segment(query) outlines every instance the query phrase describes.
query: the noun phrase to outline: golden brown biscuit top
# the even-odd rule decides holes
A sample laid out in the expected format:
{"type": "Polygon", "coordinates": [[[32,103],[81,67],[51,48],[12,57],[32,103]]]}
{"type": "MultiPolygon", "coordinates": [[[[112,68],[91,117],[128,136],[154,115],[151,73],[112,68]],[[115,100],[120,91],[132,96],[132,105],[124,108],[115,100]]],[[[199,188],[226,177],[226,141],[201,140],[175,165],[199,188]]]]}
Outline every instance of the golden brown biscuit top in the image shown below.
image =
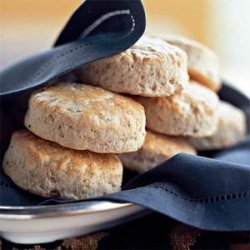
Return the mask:
{"type": "Polygon", "coordinates": [[[83,119],[87,117],[91,117],[96,121],[102,119],[107,120],[111,118],[113,119],[116,117],[122,117],[125,112],[127,115],[135,113],[140,113],[144,114],[144,109],[142,105],[128,97],[125,97],[111,92],[98,87],[95,87],[83,84],[64,83],[60,83],[59,85],[53,86],[40,90],[33,94],[30,100],[30,105],[32,104],[38,106],[45,109],[49,106],[50,109],[55,113],[61,113],[65,115],[63,116],[69,115],[69,120],[72,115],[76,116],[79,115],[79,119],[83,119]]]}
{"type": "Polygon", "coordinates": [[[102,166],[107,169],[112,169],[116,167],[121,164],[119,160],[115,155],[109,154],[104,154],[96,153],[88,151],[81,151],[73,150],[66,148],[62,147],[55,143],[41,139],[26,130],[22,130],[13,133],[11,141],[11,148],[13,151],[15,147],[23,147],[30,152],[31,157],[33,156],[35,160],[46,162],[56,168],[67,168],[68,173],[70,174],[70,171],[76,169],[86,171],[89,167],[89,171],[91,171],[91,168],[96,166],[98,167],[102,166]]]}
{"type": "Polygon", "coordinates": [[[170,136],[159,134],[154,133],[151,131],[147,131],[147,132],[144,144],[142,148],[146,150],[169,157],[179,152],[187,152],[192,154],[196,153],[195,149],[186,143],[183,139],[172,136],[170,136]]]}
{"type": "MultiPolygon", "coordinates": [[[[121,53],[124,53],[129,54],[133,57],[134,61],[135,59],[144,58],[144,61],[146,58],[150,59],[155,58],[153,59],[161,58],[169,59],[170,56],[170,60],[182,59],[183,58],[185,60],[187,56],[186,56],[185,52],[181,50],[175,46],[173,46],[157,38],[152,38],[144,36],[135,44],[130,48],[124,52],[121,53]]],[[[175,62],[171,62],[169,63],[173,63],[175,62]]]]}

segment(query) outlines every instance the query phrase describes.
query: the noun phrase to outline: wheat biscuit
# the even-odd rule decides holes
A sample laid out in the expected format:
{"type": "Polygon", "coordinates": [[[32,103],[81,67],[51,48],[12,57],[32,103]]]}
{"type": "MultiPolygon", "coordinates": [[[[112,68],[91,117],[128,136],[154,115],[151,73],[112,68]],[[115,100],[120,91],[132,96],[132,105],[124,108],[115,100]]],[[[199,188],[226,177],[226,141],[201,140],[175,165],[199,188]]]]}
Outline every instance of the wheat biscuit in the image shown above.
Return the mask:
{"type": "Polygon", "coordinates": [[[206,137],[202,138],[188,138],[189,143],[193,145],[197,150],[207,150],[227,148],[236,144],[244,139],[246,135],[246,118],[245,113],[241,110],[228,103],[221,101],[219,107],[219,120],[217,128],[215,133],[211,136],[206,137]]]}
{"type": "Polygon", "coordinates": [[[82,81],[86,83],[96,85],[115,92],[135,95],[148,96],[152,97],[157,96],[168,96],[185,87],[188,83],[187,62],[187,56],[183,51],[176,47],[164,42],[159,39],[143,37],[133,46],[129,49],[117,55],[94,62],[77,71],[77,77],[82,81]]]}
{"type": "Polygon", "coordinates": [[[177,154],[180,153],[196,154],[195,149],[188,144],[185,140],[177,137],[163,135],[149,131],[147,131],[145,141],[142,147],[136,152],[120,154],[118,155],[124,166],[132,170],[142,173],[147,171],[158,165],[164,161],[167,160],[177,154]]]}
{"type": "Polygon", "coordinates": [[[119,153],[135,151],[143,145],[145,134],[145,115],[143,107],[138,103],[130,98],[122,96],[100,88],[81,84],[71,84],[64,83],[39,90],[31,96],[29,103],[29,108],[25,118],[25,124],[28,129],[40,137],[47,140],[53,141],[65,147],[80,150],[88,150],[100,153],[119,153]]]}
{"type": "Polygon", "coordinates": [[[99,154],[88,151],[80,151],[64,148],[57,144],[40,138],[27,131],[26,130],[15,132],[12,136],[11,142],[3,161],[3,167],[4,171],[13,181],[16,185],[25,190],[44,197],[60,197],[66,199],[84,199],[99,196],[120,190],[123,170],[121,162],[116,155],[108,154],[99,154]]]}
{"type": "Polygon", "coordinates": [[[136,100],[144,106],[146,114],[146,127],[151,130],[168,135],[181,135],[185,136],[190,135],[196,137],[202,137],[211,135],[215,132],[218,120],[218,102],[219,104],[218,96],[212,91],[192,81],[186,89],[169,97],[159,98],[154,98],[136,97],[136,100]]]}
{"type": "Polygon", "coordinates": [[[188,57],[188,71],[191,79],[195,80],[200,83],[213,90],[214,91],[218,91],[221,86],[221,80],[219,70],[219,61],[217,55],[213,51],[202,44],[198,42],[181,36],[175,35],[163,35],[159,37],[168,43],[169,43],[178,47],[186,52],[188,57]]]}

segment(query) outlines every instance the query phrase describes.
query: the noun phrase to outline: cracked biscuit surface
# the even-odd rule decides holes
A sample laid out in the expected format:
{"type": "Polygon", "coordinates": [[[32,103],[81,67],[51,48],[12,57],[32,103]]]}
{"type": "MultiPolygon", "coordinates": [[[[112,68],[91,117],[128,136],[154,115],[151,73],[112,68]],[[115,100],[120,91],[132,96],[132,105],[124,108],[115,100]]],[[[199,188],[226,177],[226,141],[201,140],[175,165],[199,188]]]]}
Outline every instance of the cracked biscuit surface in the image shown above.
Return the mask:
{"type": "Polygon", "coordinates": [[[218,121],[218,108],[219,100],[217,95],[212,91],[200,85],[193,81],[191,81],[188,87],[181,92],[169,97],[159,98],[134,97],[134,98],[144,106],[146,114],[146,124],[147,128],[153,131],[168,135],[182,136],[186,136],[188,135],[196,137],[202,137],[212,135],[216,129],[218,121]]]}
{"type": "Polygon", "coordinates": [[[142,146],[145,136],[145,114],[143,106],[131,98],[122,96],[100,88],[82,84],[63,83],[36,91],[31,97],[29,101],[29,107],[25,119],[25,126],[32,132],[41,138],[55,142],[65,147],[80,150],[88,150],[99,153],[119,153],[135,151],[142,146]]]}
{"type": "Polygon", "coordinates": [[[127,50],[117,55],[97,61],[85,66],[76,72],[76,74],[79,80],[89,84],[96,85],[115,92],[135,95],[148,96],[152,97],[157,96],[168,96],[184,88],[188,84],[187,61],[186,53],[180,49],[155,38],[142,37],[137,43],[127,50]]]}
{"type": "Polygon", "coordinates": [[[55,143],[41,139],[25,130],[15,132],[12,136],[11,142],[3,161],[3,167],[4,171],[13,181],[16,185],[25,190],[44,197],[58,197],[66,199],[81,199],[90,198],[118,191],[120,190],[123,170],[122,165],[117,156],[110,154],[99,154],[88,151],[80,151],[64,148],[55,143]]]}
{"type": "Polygon", "coordinates": [[[202,44],[196,41],[177,35],[166,35],[158,36],[168,43],[178,47],[186,52],[188,59],[188,71],[191,79],[195,80],[200,83],[216,92],[220,89],[221,85],[221,80],[219,70],[219,60],[217,56],[213,51],[202,44]]]}

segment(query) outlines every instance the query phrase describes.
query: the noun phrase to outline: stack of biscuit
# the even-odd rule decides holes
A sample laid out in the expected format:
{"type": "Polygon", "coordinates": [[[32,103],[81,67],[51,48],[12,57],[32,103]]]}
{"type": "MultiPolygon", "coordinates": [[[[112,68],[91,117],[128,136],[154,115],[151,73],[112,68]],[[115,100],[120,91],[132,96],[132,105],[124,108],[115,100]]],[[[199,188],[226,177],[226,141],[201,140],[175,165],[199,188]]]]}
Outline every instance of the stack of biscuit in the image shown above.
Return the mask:
{"type": "Polygon", "coordinates": [[[123,167],[142,173],[151,169],[180,152],[195,154],[197,150],[221,148],[233,145],[243,138],[245,134],[245,118],[243,113],[231,105],[220,102],[216,92],[220,87],[218,60],[214,52],[196,42],[180,37],[167,35],[156,37],[144,37],[129,49],[117,55],[97,61],[83,67],[75,72],[78,83],[60,82],[36,91],[30,97],[28,110],[25,117],[25,125],[28,130],[18,131],[13,134],[9,147],[4,157],[3,166],[5,173],[20,187],[35,194],[47,197],[59,197],[67,199],[82,199],[95,197],[120,190],[122,181],[123,167]],[[242,125],[236,125],[232,118],[231,113],[238,117],[238,122],[242,125]]]}
{"type": "Polygon", "coordinates": [[[13,134],[10,144],[3,161],[3,168],[6,174],[21,188],[44,197],[60,197],[66,199],[82,199],[95,197],[114,192],[119,191],[121,186],[123,169],[122,164],[115,153],[120,153],[136,151],[143,145],[145,134],[145,115],[143,107],[138,103],[130,98],[121,96],[103,89],[82,84],[66,83],[57,83],[57,84],[37,91],[30,97],[28,110],[25,117],[25,125],[28,130],[18,131],[13,134]]]}
{"type": "MultiPolygon", "coordinates": [[[[218,116],[216,126],[212,133],[210,135],[196,136],[190,136],[187,140],[190,144],[198,150],[216,150],[230,147],[240,142],[246,137],[247,129],[247,125],[246,116],[244,112],[238,108],[226,102],[219,100],[218,109],[217,107],[218,116]]],[[[221,83],[218,58],[214,52],[202,44],[199,43],[181,36],[171,35],[161,35],[160,38],[166,42],[178,47],[185,51],[188,57],[188,70],[190,79],[217,93],[221,87],[221,83]]]]}
{"type": "Polygon", "coordinates": [[[145,110],[147,133],[145,142],[140,150],[130,153],[120,154],[119,156],[124,166],[141,173],[150,169],[180,152],[195,154],[197,150],[205,150],[220,149],[231,146],[243,139],[246,133],[246,121],[244,113],[239,109],[219,100],[217,93],[221,86],[218,57],[212,50],[197,42],[181,36],[171,35],[160,35],[149,38],[145,37],[130,49],[116,56],[98,61],[84,67],[76,73],[79,80],[116,92],[132,95],[135,100],[142,104],[145,110]],[[238,117],[236,123],[233,117],[238,117]]]}

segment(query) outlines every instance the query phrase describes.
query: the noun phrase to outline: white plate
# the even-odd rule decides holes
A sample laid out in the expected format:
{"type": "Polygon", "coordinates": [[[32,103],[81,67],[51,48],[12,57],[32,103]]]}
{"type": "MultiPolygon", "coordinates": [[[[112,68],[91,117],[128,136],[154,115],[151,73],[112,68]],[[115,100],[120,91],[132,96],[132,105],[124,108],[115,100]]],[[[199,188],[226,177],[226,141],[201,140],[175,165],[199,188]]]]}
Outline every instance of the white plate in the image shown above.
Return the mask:
{"type": "Polygon", "coordinates": [[[41,206],[21,207],[0,207],[0,236],[5,239],[14,243],[27,244],[45,243],[67,238],[83,235],[108,228],[139,217],[144,215],[149,212],[149,211],[142,207],[129,203],[122,203],[103,201],[84,201],[86,202],[81,202],[66,204],[41,206]]]}

